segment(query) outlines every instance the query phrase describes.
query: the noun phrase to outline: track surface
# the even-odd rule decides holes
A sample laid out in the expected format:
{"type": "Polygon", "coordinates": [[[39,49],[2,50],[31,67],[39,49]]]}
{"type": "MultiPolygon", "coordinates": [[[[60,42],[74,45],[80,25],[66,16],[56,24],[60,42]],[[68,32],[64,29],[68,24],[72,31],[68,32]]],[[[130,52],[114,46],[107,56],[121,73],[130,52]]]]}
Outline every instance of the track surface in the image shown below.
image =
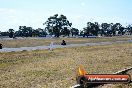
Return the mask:
{"type": "Polygon", "coordinates": [[[132,44],[132,40],[128,40],[130,41],[123,41],[109,42],[105,42],[91,43],[77,44],[70,44],[65,46],[59,45],[53,45],[52,47],[50,46],[39,46],[31,47],[27,47],[13,48],[6,48],[0,49],[0,52],[12,52],[25,51],[39,50],[43,50],[51,48],[53,49],[58,48],[72,47],[83,46],[89,46],[102,45],[107,45],[111,44],[120,43],[131,42],[132,44]]]}

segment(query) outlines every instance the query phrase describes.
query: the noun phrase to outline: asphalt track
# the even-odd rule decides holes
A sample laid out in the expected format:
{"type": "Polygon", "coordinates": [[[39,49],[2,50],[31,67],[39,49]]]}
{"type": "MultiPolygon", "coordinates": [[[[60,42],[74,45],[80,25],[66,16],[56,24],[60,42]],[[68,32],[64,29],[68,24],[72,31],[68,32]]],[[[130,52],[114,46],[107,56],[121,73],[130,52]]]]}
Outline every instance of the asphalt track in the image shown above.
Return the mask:
{"type": "Polygon", "coordinates": [[[13,48],[6,48],[0,49],[0,52],[12,52],[25,51],[39,50],[51,49],[50,48],[54,49],[59,48],[73,47],[84,46],[91,46],[102,45],[106,45],[119,43],[123,43],[128,42],[132,43],[132,40],[128,40],[130,41],[122,41],[108,42],[103,42],[91,43],[77,44],[71,44],[63,46],[61,45],[52,45],[52,48],[49,44],[49,46],[39,46],[31,47],[27,47],[13,48]]]}

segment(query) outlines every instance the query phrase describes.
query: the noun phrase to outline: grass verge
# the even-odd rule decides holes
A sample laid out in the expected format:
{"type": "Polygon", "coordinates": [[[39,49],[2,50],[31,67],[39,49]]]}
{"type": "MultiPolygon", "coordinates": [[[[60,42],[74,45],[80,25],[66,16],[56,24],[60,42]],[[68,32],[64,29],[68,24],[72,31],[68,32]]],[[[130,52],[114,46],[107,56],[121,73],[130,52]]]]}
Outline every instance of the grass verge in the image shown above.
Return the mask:
{"type": "MultiPolygon", "coordinates": [[[[0,53],[0,87],[3,88],[19,88],[17,87],[24,88],[68,88],[76,83],[75,76],[76,78],[76,70],[80,64],[86,69],[87,73],[100,73],[106,74],[113,73],[119,70],[132,66],[132,44],[130,43],[124,43],[122,44],[103,45],[101,46],[88,46],[82,47],[66,48],[56,49],[52,51],[44,50],[28,51],[16,52],[4,53],[0,53]]],[[[131,88],[132,84],[117,84],[112,87],[113,88],[131,88]]],[[[132,76],[132,72],[129,72],[131,76],[132,76]]]]}

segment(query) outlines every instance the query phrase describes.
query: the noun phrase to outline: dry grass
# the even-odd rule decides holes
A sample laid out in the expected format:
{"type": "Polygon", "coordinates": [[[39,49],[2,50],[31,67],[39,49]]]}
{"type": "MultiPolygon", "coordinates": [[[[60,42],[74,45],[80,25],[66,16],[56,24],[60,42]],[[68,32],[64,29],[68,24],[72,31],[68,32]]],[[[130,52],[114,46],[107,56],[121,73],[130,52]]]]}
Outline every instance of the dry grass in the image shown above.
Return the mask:
{"type": "MultiPolygon", "coordinates": [[[[52,52],[47,50],[35,51],[31,51],[27,52],[27,51],[20,52],[0,53],[0,88],[68,88],[76,83],[75,76],[76,78],[76,68],[81,64],[83,65],[87,72],[88,73],[112,73],[125,68],[128,67],[132,66],[132,44],[130,43],[125,43],[123,44],[117,44],[98,46],[90,46],[80,47],[68,48],[56,49],[52,52]]],[[[117,84],[112,87],[113,88],[131,88],[132,84],[117,84]]],[[[132,75],[132,72],[129,73],[132,75]]]]}
{"type": "Polygon", "coordinates": [[[67,43],[68,44],[79,44],[93,42],[99,42],[114,41],[126,41],[132,39],[132,36],[121,36],[123,37],[119,36],[121,37],[111,37],[97,38],[59,38],[45,39],[31,38],[16,39],[8,40],[0,40],[0,43],[2,43],[4,47],[13,47],[11,48],[20,47],[24,47],[31,46],[29,47],[34,46],[48,45],[52,42],[54,42],[56,44],[61,44],[61,41],[64,39],[67,43]]]}

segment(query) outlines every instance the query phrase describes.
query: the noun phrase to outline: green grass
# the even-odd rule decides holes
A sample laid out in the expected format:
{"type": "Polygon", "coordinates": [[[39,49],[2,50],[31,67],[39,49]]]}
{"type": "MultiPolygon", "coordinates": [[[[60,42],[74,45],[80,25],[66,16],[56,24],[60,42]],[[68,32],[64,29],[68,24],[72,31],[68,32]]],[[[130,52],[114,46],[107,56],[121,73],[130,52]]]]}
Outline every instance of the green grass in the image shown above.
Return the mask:
{"type": "MultiPolygon", "coordinates": [[[[100,74],[102,73],[104,74],[113,73],[119,70],[123,69],[127,67],[131,67],[132,65],[132,44],[130,43],[125,43],[121,44],[104,45],[100,46],[87,46],[83,47],[65,48],[55,49],[54,51],[42,50],[28,51],[16,52],[4,53],[0,53],[0,88],[19,88],[17,87],[24,88],[22,87],[29,88],[33,87],[36,88],[68,88],[73,85],[76,84],[76,70],[80,64],[85,68],[87,73],[96,73],[100,74]]],[[[131,88],[132,84],[117,84],[112,86],[112,88],[131,88]]],[[[128,72],[131,74],[132,76],[132,72],[128,72]]]]}

